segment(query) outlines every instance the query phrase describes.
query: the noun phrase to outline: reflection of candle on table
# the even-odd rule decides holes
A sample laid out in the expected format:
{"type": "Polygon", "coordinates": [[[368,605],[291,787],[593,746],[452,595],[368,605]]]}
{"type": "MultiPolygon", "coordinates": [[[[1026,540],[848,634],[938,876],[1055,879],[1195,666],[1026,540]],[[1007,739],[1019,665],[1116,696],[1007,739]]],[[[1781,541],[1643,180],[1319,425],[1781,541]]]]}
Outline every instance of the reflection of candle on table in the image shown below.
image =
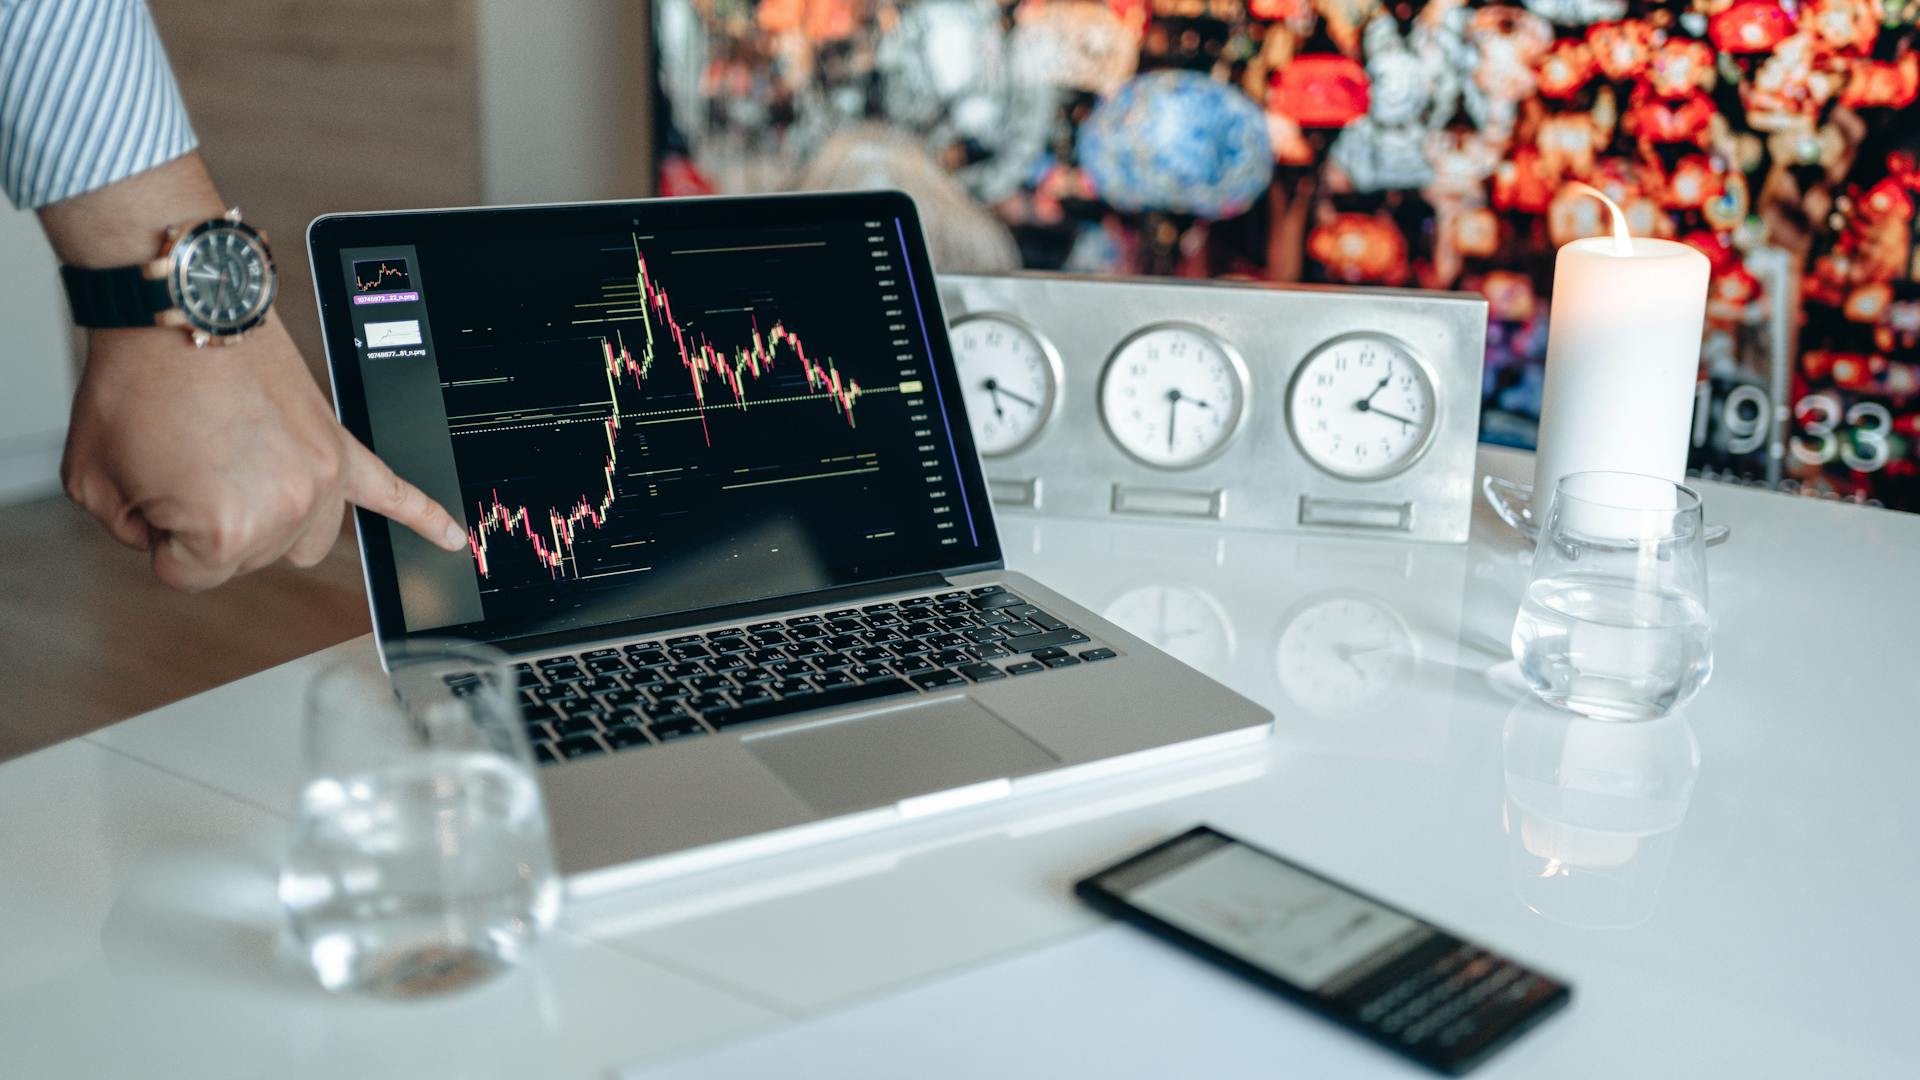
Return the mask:
{"type": "Polygon", "coordinates": [[[1598,191],[1588,190],[1606,203],[1612,215],[1613,236],[1579,239],[1560,247],[1556,260],[1532,506],[1535,521],[1543,519],[1560,476],[1590,469],[1633,472],[1684,482],[1710,267],[1705,255],[1682,243],[1629,236],[1621,210],[1598,191]]]}

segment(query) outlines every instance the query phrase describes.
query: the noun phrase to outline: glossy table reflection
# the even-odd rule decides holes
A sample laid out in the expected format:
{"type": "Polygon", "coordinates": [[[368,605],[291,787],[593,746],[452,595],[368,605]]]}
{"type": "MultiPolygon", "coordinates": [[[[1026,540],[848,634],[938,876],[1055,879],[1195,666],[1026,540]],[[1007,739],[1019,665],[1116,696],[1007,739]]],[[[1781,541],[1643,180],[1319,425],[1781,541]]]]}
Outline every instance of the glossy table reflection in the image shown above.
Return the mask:
{"type": "MultiPolygon", "coordinates": [[[[1574,980],[1576,1004],[1477,1076],[1912,1076],[1920,1045],[1909,1018],[1920,955],[1916,796],[1920,518],[1709,485],[1708,520],[1733,526],[1732,542],[1710,553],[1717,673],[1685,714],[1628,727],[1578,720],[1529,703],[1514,689],[1506,642],[1529,552],[1487,512],[1477,513],[1472,544],[1454,547],[1011,517],[1003,523],[1010,561],[1275,709],[1276,735],[1262,746],[1020,802],[989,804],[890,831],[574,906],[531,967],[466,995],[400,1006],[327,998],[283,956],[270,878],[296,779],[297,693],[319,660],[313,656],[0,767],[0,1036],[9,1075],[605,1076],[610,1068],[673,1057],[898,994],[965,990],[987,962],[1092,954],[1080,963],[1150,981],[1165,955],[1108,930],[1069,895],[1075,878],[1150,840],[1204,820],[1284,853],[1574,980]]],[[[1332,1030],[1297,1025],[1241,1032],[1250,1074],[1267,1075],[1297,1038],[1359,1077],[1417,1074],[1332,1030]]],[[[1010,1076],[1038,1059],[1014,1042],[982,1048],[982,1066],[1010,1076]]],[[[822,1027],[835,1076],[861,1075],[859,1046],[839,1043],[822,1027]]],[[[1482,468],[1524,479],[1526,456],[1486,450],[1482,468]]],[[[1028,1031],[1083,1031],[1093,1017],[1028,1031]]]]}

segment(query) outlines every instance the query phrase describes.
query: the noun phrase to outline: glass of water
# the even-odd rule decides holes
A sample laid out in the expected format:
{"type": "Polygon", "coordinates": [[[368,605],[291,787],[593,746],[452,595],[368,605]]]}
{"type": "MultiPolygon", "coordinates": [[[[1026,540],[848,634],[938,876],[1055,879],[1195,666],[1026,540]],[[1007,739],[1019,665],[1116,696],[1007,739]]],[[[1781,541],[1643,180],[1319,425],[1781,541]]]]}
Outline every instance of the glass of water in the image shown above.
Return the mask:
{"type": "Polygon", "coordinates": [[[1599,719],[1634,720],[1661,716],[1692,698],[1707,683],[1712,667],[1703,513],[1697,492],[1661,478],[1626,473],[1585,472],[1566,475],[1557,487],[1541,531],[1528,584],[1512,634],[1512,649],[1524,680],[1548,703],[1599,719]]]}
{"type": "Polygon", "coordinates": [[[304,735],[307,772],[279,888],[294,937],[324,988],[392,996],[421,996],[475,983],[514,964],[557,916],[560,900],[544,803],[521,724],[509,659],[497,650],[463,641],[413,641],[389,646],[385,673],[368,650],[329,665],[308,689],[304,735]]]}

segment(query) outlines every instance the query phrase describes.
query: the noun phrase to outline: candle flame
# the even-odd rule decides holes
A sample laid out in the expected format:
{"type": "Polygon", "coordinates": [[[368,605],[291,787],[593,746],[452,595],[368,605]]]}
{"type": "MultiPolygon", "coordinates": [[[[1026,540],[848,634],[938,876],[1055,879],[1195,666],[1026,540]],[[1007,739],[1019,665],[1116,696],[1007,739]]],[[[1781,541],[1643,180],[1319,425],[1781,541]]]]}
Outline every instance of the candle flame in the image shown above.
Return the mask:
{"type": "Polygon", "coordinates": [[[1629,256],[1633,254],[1631,238],[1624,212],[1617,204],[1602,191],[1586,183],[1575,181],[1569,185],[1577,191],[1601,201],[1607,208],[1611,217],[1614,254],[1620,256],[1629,256]]]}

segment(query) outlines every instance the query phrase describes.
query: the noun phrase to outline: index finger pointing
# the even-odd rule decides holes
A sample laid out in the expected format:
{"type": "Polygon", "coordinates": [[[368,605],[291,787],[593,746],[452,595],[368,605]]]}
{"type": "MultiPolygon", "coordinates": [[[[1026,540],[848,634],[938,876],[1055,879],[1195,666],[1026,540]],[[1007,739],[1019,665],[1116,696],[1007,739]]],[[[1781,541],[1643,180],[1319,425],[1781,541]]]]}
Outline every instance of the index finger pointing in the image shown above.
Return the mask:
{"type": "Polygon", "coordinates": [[[345,441],[344,487],[346,500],[400,523],[448,552],[459,551],[468,545],[466,531],[437,503],[418,488],[402,479],[357,440],[347,437],[345,441]]]}

